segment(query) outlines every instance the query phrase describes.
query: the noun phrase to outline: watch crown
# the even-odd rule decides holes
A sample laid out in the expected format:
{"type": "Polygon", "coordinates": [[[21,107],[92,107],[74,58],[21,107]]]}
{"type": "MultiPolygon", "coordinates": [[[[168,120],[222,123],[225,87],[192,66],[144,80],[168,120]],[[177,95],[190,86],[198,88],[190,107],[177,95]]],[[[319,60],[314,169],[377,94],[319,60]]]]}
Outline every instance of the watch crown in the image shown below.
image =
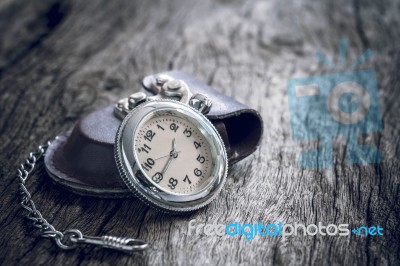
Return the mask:
{"type": "Polygon", "coordinates": [[[167,82],[169,79],[168,77],[162,74],[160,74],[156,76],[155,79],[156,85],[160,85],[160,86],[167,82]]]}
{"type": "Polygon", "coordinates": [[[133,94],[131,94],[128,98],[124,98],[118,101],[118,102],[114,107],[114,113],[118,118],[122,119],[127,115],[129,111],[133,109],[139,104],[147,100],[147,95],[143,92],[137,92],[133,94]]]}
{"type": "Polygon", "coordinates": [[[122,100],[119,100],[116,107],[120,109],[123,109],[125,107],[125,103],[124,99],[120,99],[122,100]]]}
{"type": "Polygon", "coordinates": [[[203,114],[205,114],[209,113],[210,110],[212,105],[212,101],[206,96],[202,94],[194,94],[189,101],[189,105],[196,109],[203,114]]]}
{"type": "Polygon", "coordinates": [[[147,99],[147,95],[143,92],[137,92],[129,96],[128,102],[129,104],[129,109],[133,109],[135,107],[140,103],[146,100],[147,99]]]}
{"type": "Polygon", "coordinates": [[[166,84],[167,89],[175,91],[176,90],[180,89],[181,87],[181,82],[178,80],[175,79],[168,81],[166,84]]]}

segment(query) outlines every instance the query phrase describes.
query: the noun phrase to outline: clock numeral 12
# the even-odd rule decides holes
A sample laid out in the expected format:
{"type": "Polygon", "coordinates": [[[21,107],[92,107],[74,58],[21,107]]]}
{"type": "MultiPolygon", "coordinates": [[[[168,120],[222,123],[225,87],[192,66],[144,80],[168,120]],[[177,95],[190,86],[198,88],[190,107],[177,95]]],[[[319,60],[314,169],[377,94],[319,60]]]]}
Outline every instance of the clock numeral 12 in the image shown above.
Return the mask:
{"type": "Polygon", "coordinates": [[[144,138],[150,142],[151,142],[153,138],[155,135],[152,130],[148,130],[145,135],[144,138]]]}

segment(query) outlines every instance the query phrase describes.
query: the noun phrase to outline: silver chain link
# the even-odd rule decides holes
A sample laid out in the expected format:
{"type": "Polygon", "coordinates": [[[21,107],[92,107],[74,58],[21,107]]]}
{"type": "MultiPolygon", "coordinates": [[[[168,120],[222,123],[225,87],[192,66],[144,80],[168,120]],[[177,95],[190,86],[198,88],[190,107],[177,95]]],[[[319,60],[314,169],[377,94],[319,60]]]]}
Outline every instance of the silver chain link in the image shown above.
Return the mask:
{"type": "Polygon", "coordinates": [[[66,250],[70,250],[76,248],[80,244],[89,244],[101,246],[105,248],[109,248],[128,252],[133,251],[138,251],[147,249],[148,245],[145,241],[137,239],[108,236],[97,237],[85,236],[77,229],[71,229],[61,232],[57,230],[43,217],[41,213],[36,207],[26,186],[26,182],[34,170],[37,163],[44,155],[51,142],[49,141],[44,145],[40,145],[36,151],[30,152],[28,158],[18,167],[17,174],[19,181],[20,199],[20,203],[23,208],[28,211],[27,218],[32,221],[34,227],[38,228],[42,237],[53,239],[59,248],[66,250]]]}

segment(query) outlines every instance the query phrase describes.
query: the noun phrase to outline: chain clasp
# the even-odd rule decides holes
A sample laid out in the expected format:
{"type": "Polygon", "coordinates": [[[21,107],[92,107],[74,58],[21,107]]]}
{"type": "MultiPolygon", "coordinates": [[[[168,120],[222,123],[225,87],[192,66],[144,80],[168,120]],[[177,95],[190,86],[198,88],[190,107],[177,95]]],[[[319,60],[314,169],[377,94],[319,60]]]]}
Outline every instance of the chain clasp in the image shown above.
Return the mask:
{"type": "Polygon", "coordinates": [[[63,234],[66,236],[69,236],[70,241],[76,244],[88,244],[100,246],[104,248],[108,248],[126,252],[142,251],[148,248],[148,244],[143,240],[126,237],[104,236],[98,237],[90,236],[86,236],[82,234],[79,230],[75,229],[65,231],[63,234]]]}

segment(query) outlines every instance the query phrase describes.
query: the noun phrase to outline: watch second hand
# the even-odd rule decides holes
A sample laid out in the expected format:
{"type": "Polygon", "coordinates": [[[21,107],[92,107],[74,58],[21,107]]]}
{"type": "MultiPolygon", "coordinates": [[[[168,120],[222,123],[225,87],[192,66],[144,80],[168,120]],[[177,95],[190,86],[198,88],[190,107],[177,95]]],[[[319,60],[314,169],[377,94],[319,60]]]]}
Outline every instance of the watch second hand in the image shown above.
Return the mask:
{"type": "MultiPolygon", "coordinates": [[[[155,159],[153,160],[156,160],[170,156],[172,155],[169,154],[155,159]]],[[[177,151],[176,154],[180,153],[182,151],[177,151]]]]}

